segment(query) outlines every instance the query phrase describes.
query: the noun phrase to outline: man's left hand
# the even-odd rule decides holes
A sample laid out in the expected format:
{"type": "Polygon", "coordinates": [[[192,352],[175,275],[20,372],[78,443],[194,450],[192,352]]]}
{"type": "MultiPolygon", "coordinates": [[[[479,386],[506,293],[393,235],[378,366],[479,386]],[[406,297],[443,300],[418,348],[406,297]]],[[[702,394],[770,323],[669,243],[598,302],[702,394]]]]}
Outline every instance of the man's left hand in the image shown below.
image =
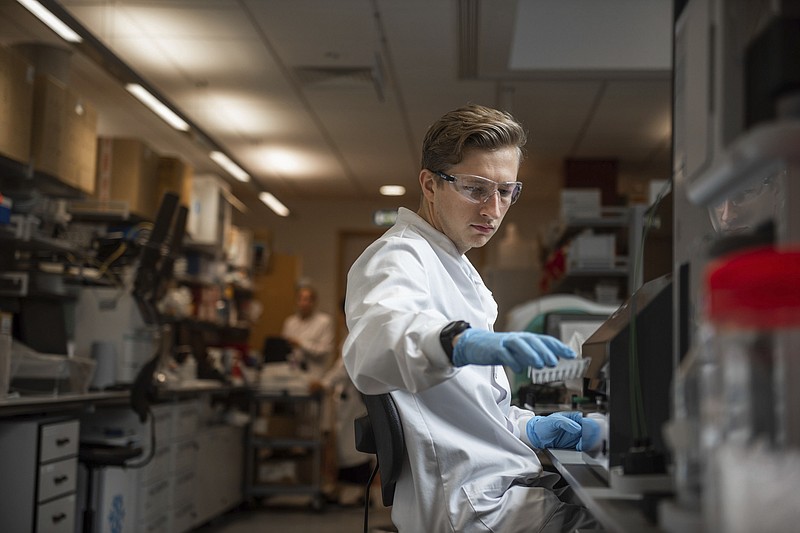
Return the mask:
{"type": "Polygon", "coordinates": [[[587,451],[597,447],[602,437],[602,429],[596,420],[585,417],[579,412],[559,412],[545,417],[541,416],[536,416],[529,421],[526,428],[529,439],[536,449],[551,448],[574,449],[578,451],[587,451]]]}

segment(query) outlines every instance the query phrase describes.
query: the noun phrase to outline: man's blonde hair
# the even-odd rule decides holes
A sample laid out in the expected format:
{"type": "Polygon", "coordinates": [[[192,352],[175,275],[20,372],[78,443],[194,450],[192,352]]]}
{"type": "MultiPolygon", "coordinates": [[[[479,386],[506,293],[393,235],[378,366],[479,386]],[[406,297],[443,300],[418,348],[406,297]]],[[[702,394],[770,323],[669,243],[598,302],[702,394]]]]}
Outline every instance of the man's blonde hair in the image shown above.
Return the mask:
{"type": "Polygon", "coordinates": [[[467,150],[474,149],[491,151],[503,148],[512,147],[517,149],[521,160],[524,154],[523,149],[528,137],[522,126],[508,113],[484,106],[472,104],[448,112],[430,126],[423,141],[421,167],[433,171],[445,171],[462,160],[467,150]]]}

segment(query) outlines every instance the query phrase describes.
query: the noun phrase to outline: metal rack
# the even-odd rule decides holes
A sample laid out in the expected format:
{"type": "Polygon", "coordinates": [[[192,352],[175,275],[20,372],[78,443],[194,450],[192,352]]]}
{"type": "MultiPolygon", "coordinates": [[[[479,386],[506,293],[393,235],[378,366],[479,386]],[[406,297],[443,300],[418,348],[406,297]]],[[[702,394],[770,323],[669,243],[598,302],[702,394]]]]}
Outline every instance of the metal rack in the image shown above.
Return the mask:
{"type": "Polygon", "coordinates": [[[642,284],[642,273],[635,268],[637,258],[641,251],[640,247],[644,223],[645,213],[648,207],[639,205],[630,207],[604,207],[601,216],[580,218],[576,217],[571,217],[565,220],[565,230],[563,238],[576,235],[580,230],[589,228],[598,230],[602,232],[612,232],[618,234],[626,244],[627,253],[617,256],[614,265],[603,268],[569,268],[564,277],[556,286],[552,292],[571,292],[577,288],[586,286],[594,283],[599,279],[617,279],[624,280],[624,291],[629,295],[642,284]]]}
{"type": "Polygon", "coordinates": [[[325,501],[322,493],[321,478],[322,431],[321,433],[322,396],[308,393],[291,393],[287,391],[263,391],[255,390],[249,402],[251,419],[246,436],[246,444],[244,497],[246,501],[261,500],[266,497],[284,495],[310,495],[312,508],[317,511],[323,510],[325,501]],[[259,469],[291,461],[302,462],[311,458],[310,480],[297,478],[288,482],[278,481],[259,481],[259,469]],[[263,414],[261,408],[269,404],[273,414],[282,410],[288,413],[301,413],[306,418],[295,417],[293,432],[275,431],[268,420],[264,433],[258,431],[256,422],[263,414]],[[298,434],[297,429],[304,421],[307,432],[298,434]],[[262,457],[265,453],[274,455],[267,458],[262,457]]]}

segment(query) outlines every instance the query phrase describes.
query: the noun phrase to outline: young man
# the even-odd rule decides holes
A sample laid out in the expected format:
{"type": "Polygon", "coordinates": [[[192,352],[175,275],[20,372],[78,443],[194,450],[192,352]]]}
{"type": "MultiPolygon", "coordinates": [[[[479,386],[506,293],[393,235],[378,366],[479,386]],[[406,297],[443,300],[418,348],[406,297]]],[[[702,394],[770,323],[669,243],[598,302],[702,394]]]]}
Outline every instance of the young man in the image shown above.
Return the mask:
{"type": "Polygon", "coordinates": [[[564,530],[595,525],[583,507],[562,503],[550,488],[559,476],[544,473],[533,448],[556,447],[586,449],[599,440],[599,429],[576,412],[541,417],[510,405],[511,395],[503,364],[519,371],[526,367],[554,366],[559,358],[576,357],[570,349],[553,338],[524,332],[492,333],[498,311],[496,302],[464,254],[471,248],[485,245],[496,232],[523,187],[516,179],[526,138],[524,130],[509,114],[473,104],[447,113],[428,129],[423,145],[422,166],[419,176],[422,195],[418,213],[400,208],[396,224],[365,250],[349,271],[346,302],[347,325],[350,333],[343,348],[346,367],[357,388],[366,394],[391,393],[400,411],[408,455],[396,487],[392,518],[399,531],[494,531],[503,533],[564,530]]]}

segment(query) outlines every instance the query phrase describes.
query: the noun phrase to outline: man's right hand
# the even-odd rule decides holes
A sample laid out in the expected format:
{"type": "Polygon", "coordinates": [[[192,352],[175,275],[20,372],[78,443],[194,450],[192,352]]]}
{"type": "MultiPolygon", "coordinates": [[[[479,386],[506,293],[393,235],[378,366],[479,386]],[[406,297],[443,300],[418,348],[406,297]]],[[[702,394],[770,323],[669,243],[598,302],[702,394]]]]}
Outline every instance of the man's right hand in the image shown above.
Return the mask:
{"type": "Polygon", "coordinates": [[[525,367],[543,368],[545,366],[555,366],[559,358],[572,359],[576,357],[575,352],[570,348],[554,337],[526,332],[493,332],[475,329],[467,329],[458,336],[453,352],[453,363],[456,367],[470,364],[483,365],[507,365],[515,372],[522,372],[525,367]]]}

